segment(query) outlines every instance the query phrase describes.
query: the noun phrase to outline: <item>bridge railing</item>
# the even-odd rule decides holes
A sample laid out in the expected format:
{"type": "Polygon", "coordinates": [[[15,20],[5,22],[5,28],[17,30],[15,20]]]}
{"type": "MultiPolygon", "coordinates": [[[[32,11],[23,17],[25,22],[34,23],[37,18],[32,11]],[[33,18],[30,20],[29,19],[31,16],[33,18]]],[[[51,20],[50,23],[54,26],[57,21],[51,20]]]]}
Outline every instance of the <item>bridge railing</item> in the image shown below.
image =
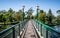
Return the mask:
{"type": "Polygon", "coordinates": [[[24,24],[29,20],[25,20],[15,25],[13,25],[10,27],[0,32],[0,38],[15,38],[20,37],[20,32],[23,30],[24,26],[24,24]]]}
{"type": "Polygon", "coordinates": [[[49,27],[49,26],[44,24],[37,20],[33,20],[33,22],[35,25],[36,29],[38,29],[38,31],[42,34],[39,34],[45,38],[60,38],[60,32],[57,31],[51,27],[49,27]]]}

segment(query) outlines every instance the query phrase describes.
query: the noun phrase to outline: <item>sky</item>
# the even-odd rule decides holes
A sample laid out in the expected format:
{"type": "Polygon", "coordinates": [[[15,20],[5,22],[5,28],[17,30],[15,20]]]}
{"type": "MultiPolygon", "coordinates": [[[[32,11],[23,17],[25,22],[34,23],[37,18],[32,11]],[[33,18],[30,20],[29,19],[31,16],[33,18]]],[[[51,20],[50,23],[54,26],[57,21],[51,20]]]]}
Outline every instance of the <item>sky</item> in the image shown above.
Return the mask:
{"type": "Polygon", "coordinates": [[[44,12],[48,13],[48,10],[51,9],[54,16],[55,15],[56,16],[57,15],[56,11],[60,9],[60,0],[0,0],[0,10],[9,10],[7,9],[11,8],[16,11],[20,10],[21,8],[22,10],[22,6],[25,5],[25,11],[26,11],[30,8],[32,7],[34,11],[35,10],[33,14],[36,14],[36,6],[38,5],[40,9],[46,11],[44,12]]]}

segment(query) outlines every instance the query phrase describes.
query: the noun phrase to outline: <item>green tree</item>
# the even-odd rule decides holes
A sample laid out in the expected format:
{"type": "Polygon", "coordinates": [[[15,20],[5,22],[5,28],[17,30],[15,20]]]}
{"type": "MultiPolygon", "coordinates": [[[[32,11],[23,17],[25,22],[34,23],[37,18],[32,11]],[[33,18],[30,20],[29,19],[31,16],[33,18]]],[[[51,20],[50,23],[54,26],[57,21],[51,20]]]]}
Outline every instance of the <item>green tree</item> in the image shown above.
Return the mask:
{"type": "Polygon", "coordinates": [[[40,10],[38,14],[38,21],[39,19],[42,23],[46,23],[45,22],[46,13],[42,10],[40,10]]]}
{"type": "Polygon", "coordinates": [[[57,10],[58,15],[57,18],[57,24],[60,24],[60,10],[57,10]]]}
{"type": "Polygon", "coordinates": [[[58,15],[57,18],[57,24],[59,24],[60,26],[60,15],[58,15]]]}
{"type": "Polygon", "coordinates": [[[31,14],[32,16],[33,11],[33,10],[34,9],[30,8],[27,13],[27,18],[31,19],[30,18],[31,14]]]}
{"type": "Polygon", "coordinates": [[[52,13],[51,9],[50,8],[47,14],[47,17],[48,25],[52,25],[52,20],[54,16],[52,13]]]}
{"type": "Polygon", "coordinates": [[[60,10],[57,10],[57,13],[60,14],[60,10]]]}
{"type": "Polygon", "coordinates": [[[8,11],[8,15],[9,14],[7,18],[9,20],[7,21],[13,22],[12,14],[14,13],[13,9],[10,8],[8,11]]]}
{"type": "Polygon", "coordinates": [[[20,9],[18,12],[14,13],[12,17],[13,17],[15,21],[21,21],[22,19],[22,11],[20,9]]]}
{"type": "Polygon", "coordinates": [[[0,14],[0,22],[3,22],[3,18],[2,20],[3,14],[0,14]]]}

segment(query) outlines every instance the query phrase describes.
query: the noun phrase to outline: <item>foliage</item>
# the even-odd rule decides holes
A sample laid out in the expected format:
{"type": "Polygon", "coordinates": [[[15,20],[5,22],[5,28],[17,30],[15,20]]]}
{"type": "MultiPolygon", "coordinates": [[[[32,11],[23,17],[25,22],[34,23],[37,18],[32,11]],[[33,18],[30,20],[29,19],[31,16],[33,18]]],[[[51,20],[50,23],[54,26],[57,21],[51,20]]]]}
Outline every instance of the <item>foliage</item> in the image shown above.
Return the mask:
{"type": "MultiPolygon", "coordinates": [[[[57,24],[60,24],[60,15],[57,16],[57,17],[53,15],[51,10],[50,8],[47,14],[45,14],[47,13],[42,10],[39,11],[38,16],[38,20],[45,24],[50,25],[48,26],[53,26],[57,24]],[[58,21],[57,22],[57,20],[58,20],[58,21]]],[[[37,15],[34,16],[37,20],[36,16],[37,15]]]]}
{"type": "Polygon", "coordinates": [[[27,13],[27,18],[31,19],[30,18],[31,14],[32,16],[33,10],[31,7],[26,13],[27,13]]]}
{"type": "Polygon", "coordinates": [[[14,10],[10,8],[8,11],[3,10],[1,11],[0,12],[0,22],[11,22],[20,21],[22,16],[22,11],[20,9],[18,12],[12,11],[14,10]]]}
{"type": "Polygon", "coordinates": [[[14,13],[12,17],[14,18],[14,20],[18,21],[22,20],[22,11],[20,9],[18,12],[14,13]]]}
{"type": "Polygon", "coordinates": [[[60,14],[60,10],[57,10],[57,13],[60,14]]]}
{"type": "Polygon", "coordinates": [[[47,15],[47,17],[48,25],[52,25],[52,19],[54,18],[52,12],[50,8],[47,15]]]}
{"type": "MultiPolygon", "coordinates": [[[[8,11],[4,10],[1,10],[0,13],[0,22],[4,24],[7,23],[17,22],[16,21],[18,22],[21,21],[23,16],[22,17],[23,11],[22,10],[16,11],[14,11],[14,10],[10,8],[8,11]]],[[[38,15],[38,20],[45,24],[47,24],[51,26],[58,24],[60,24],[60,15],[57,16],[57,17],[53,15],[51,10],[50,8],[47,14],[45,14],[47,13],[43,10],[38,11],[38,15]]],[[[36,16],[37,18],[37,15],[34,16],[32,15],[34,11],[31,7],[29,10],[24,13],[24,18],[28,19],[37,19],[36,16]]],[[[57,13],[60,14],[60,10],[57,10],[57,13]]]]}
{"type": "Polygon", "coordinates": [[[22,11],[20,10],[16,12],[12,10],[14,9],[12,9],[11,8],[7,11],[4,10],[0,11],[0,24],[4,24],[5,25],[0,25],[0,31],[1,31],[9,27],[10,27],[10,25],[6,25],[6,24],[10,24],[14,23],[15,24],[20,21],[21,21],[22,15],[22,11]]]}
{"type": "Polygon", "coordinates": [[[46,13],[42,10],[40,10],[38,14],[38,20],[39,20],[44,23],[45,23],[45,21],[46,13]]]}
{"type": "Polygon", "coordinates": [[[60,15],[58,15],[57,18],[57,24],[59,24],[60,26],[60,15]]]}

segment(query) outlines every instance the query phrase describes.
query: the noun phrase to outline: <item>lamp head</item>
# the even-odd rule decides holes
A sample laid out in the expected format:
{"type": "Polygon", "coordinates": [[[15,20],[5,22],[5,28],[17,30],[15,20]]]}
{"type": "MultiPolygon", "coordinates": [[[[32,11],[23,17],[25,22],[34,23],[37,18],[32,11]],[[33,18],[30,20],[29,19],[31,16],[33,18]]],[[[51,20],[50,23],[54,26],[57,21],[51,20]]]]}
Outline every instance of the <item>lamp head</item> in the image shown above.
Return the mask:
{"type": "Polygon", "coordinates": [[[39,6],[36,6],[36,9],[39,9],[39,6]]]}

